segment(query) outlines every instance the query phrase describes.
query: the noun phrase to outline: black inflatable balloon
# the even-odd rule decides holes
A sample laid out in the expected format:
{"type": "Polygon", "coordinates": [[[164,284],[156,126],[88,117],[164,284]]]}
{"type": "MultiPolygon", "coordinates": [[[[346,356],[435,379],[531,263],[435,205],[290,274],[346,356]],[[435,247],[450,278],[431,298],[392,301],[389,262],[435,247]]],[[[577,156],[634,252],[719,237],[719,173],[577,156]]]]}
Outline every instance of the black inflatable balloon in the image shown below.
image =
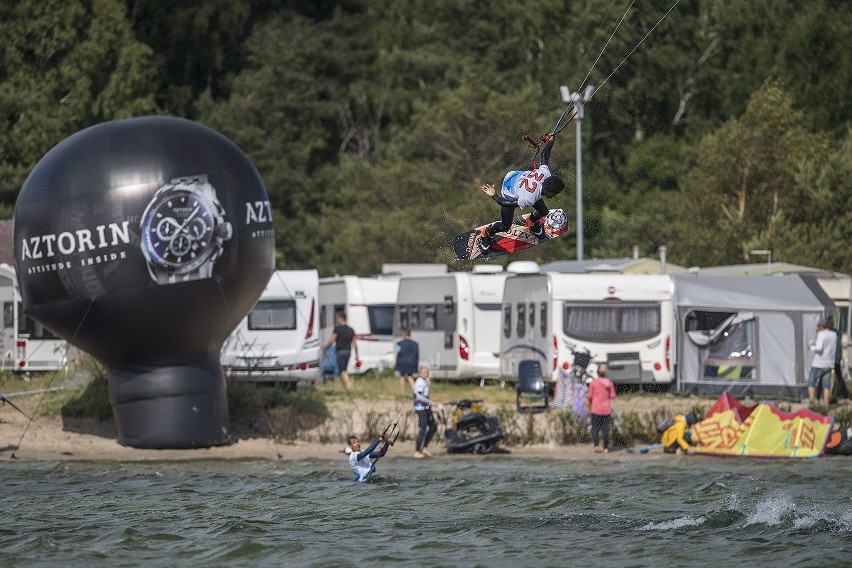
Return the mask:
{"type": "Polygon", "coordinates": [[[225,338],[256,301],[274,269],[274,237],[269,198],[256,168],[236,145],[218,132],[193,121],[170,117],[143,117],[104,123],[76,133],[50,150],[29,175],[16,202],[14,225],[15,261],[25,311],[57,335],[100,359],[110,370],[110,392],[120,443],[141,448],[192,448],[229,443],[227,399],[218,353],[225,338]]]}

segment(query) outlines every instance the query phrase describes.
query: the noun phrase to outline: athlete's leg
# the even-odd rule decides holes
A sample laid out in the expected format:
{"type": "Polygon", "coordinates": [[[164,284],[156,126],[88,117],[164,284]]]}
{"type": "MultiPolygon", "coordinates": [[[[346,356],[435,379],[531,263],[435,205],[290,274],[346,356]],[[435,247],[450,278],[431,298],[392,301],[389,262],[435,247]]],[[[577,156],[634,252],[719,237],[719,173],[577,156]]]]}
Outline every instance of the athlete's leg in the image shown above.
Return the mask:
{"type": "Polygon", "coordinates": [[[418,417],[418,434],[416,440],[416,452],[421,452],[425,442],[427,433],[427,425],[428,421],[427,414],[432,413],[427,410],[415,410],[418,417]]]}

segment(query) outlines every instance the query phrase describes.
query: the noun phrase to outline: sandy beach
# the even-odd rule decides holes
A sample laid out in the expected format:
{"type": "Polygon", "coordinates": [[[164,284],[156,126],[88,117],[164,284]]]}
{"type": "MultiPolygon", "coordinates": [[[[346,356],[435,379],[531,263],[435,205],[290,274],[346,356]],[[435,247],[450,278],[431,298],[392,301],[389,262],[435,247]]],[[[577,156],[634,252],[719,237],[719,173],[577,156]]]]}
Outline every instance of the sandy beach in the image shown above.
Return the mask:
{"type": "MultiPolygon", "coordinates": [[[[323,444],[315,442],[276,442],[270,438],[242,438],[227,446],[195,449],[166,450],[137,449],[119,444],[111,424],[86,420],[74,421],[70,424],[58,418],[37,417],[24,434],[28,419],[20,415],[13,416],[3,407],[0,423],[0,459],[13,459],[30,460],[103,460],[128,461],[230,459],[343,459],[342,444],[323,444]],[[67,427],[100,432],[94,433],[68,430],[67,427]]],[[[588,445],[569,445],[534,444],[508,447],[506,456],[555,458],[562,459],[582,459],[601,456],[592,452],[588,445]]],[[[398,441],[387,457],[410,457],[414,451],[414,443],[410,441],[398,441]]],[[[446,455],[441,443],[434,445],[435,458],[446,455]]]]}
{"type": "MultiPolygon", "coordinates": [[[[242,424],[232,422],[232,443],[225,446],[194,449],[166,450],[139,449],[121,445],[118,441],[114,422],[83,418],[52,417],[36,414],[32,421],[7,404],[0,407],[0,459],[47,460],[104,460],[127,461],[162,460],[245,459],[341,459],[347,432],[366,432],[365,423],[372,416],[392,417],[400,408],[399,400],[370,401],[352,401],[330,404],[330,417],[322,425],[300,432],[296,440],[278,441],[242,424]]],[[[601,458],[601,454],[594,454],[588,444],[563,445],[554,443],[507,445],[502,444],[507,456],[571,459],[601,458]]],[[[675,397],[633,397],[615,401],[615,411],[648,410],[661,407],[671,412],[684,412],[697,403],[703,403],[709,408],[711,400],[675,397]]],[[[414,414],[406,409],[401,428],[403,435],[387,457],[411,457],[414,451],[413,433],[415,421],[414,414]]],[[[40,397],[15,398],[13,403],[29,415],[35,412],[40,397]]],[[[437,438],[431,448],[436,458],[446,454],[443,444],[437,438]]],[[[538,414],[534,419],[544,424],[548,414],[538,414]]],[[[609,455],[625,455],[623,451],[609,455]]]]}

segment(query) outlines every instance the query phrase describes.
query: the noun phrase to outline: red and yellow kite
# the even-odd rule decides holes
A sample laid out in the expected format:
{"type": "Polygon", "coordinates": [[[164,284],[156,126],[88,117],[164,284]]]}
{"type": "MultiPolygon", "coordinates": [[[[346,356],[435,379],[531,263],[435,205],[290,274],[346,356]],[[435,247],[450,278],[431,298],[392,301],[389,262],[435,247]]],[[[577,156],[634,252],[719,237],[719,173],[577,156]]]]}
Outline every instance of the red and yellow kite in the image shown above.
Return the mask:
{"type": "Polygon", "coordinates": [[[749,407],[743,405],[727,393],[723,393],[708,413],[706,419],[692,426],[693,444],[698,440],[701,444],[694,449],[697,454],[775,458],[812,458],[822,455],[831,430],[833,419],[806,409],[791,413],[781,411],[771,404],[763,403],[749,407]]]}

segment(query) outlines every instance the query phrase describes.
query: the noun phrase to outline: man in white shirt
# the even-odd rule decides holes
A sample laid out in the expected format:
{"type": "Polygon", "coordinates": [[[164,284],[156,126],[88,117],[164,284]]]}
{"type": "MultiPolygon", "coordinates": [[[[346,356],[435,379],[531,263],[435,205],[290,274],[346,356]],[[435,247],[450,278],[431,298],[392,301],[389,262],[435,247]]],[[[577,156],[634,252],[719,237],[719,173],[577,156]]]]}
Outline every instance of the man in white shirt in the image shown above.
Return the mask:
{"type": "Polygon", "coordinates": [[[818,322],[816,339],[809,342],[809,350],[815,353],[808,379],[808,393],[811,401],[816,400],[817,388],[821,388],[825,406],[828,410],[830,398],[831,374],[834,365],[836,345],[836,332],[830,328],[826,319],[822,319],[818,322]]]}

